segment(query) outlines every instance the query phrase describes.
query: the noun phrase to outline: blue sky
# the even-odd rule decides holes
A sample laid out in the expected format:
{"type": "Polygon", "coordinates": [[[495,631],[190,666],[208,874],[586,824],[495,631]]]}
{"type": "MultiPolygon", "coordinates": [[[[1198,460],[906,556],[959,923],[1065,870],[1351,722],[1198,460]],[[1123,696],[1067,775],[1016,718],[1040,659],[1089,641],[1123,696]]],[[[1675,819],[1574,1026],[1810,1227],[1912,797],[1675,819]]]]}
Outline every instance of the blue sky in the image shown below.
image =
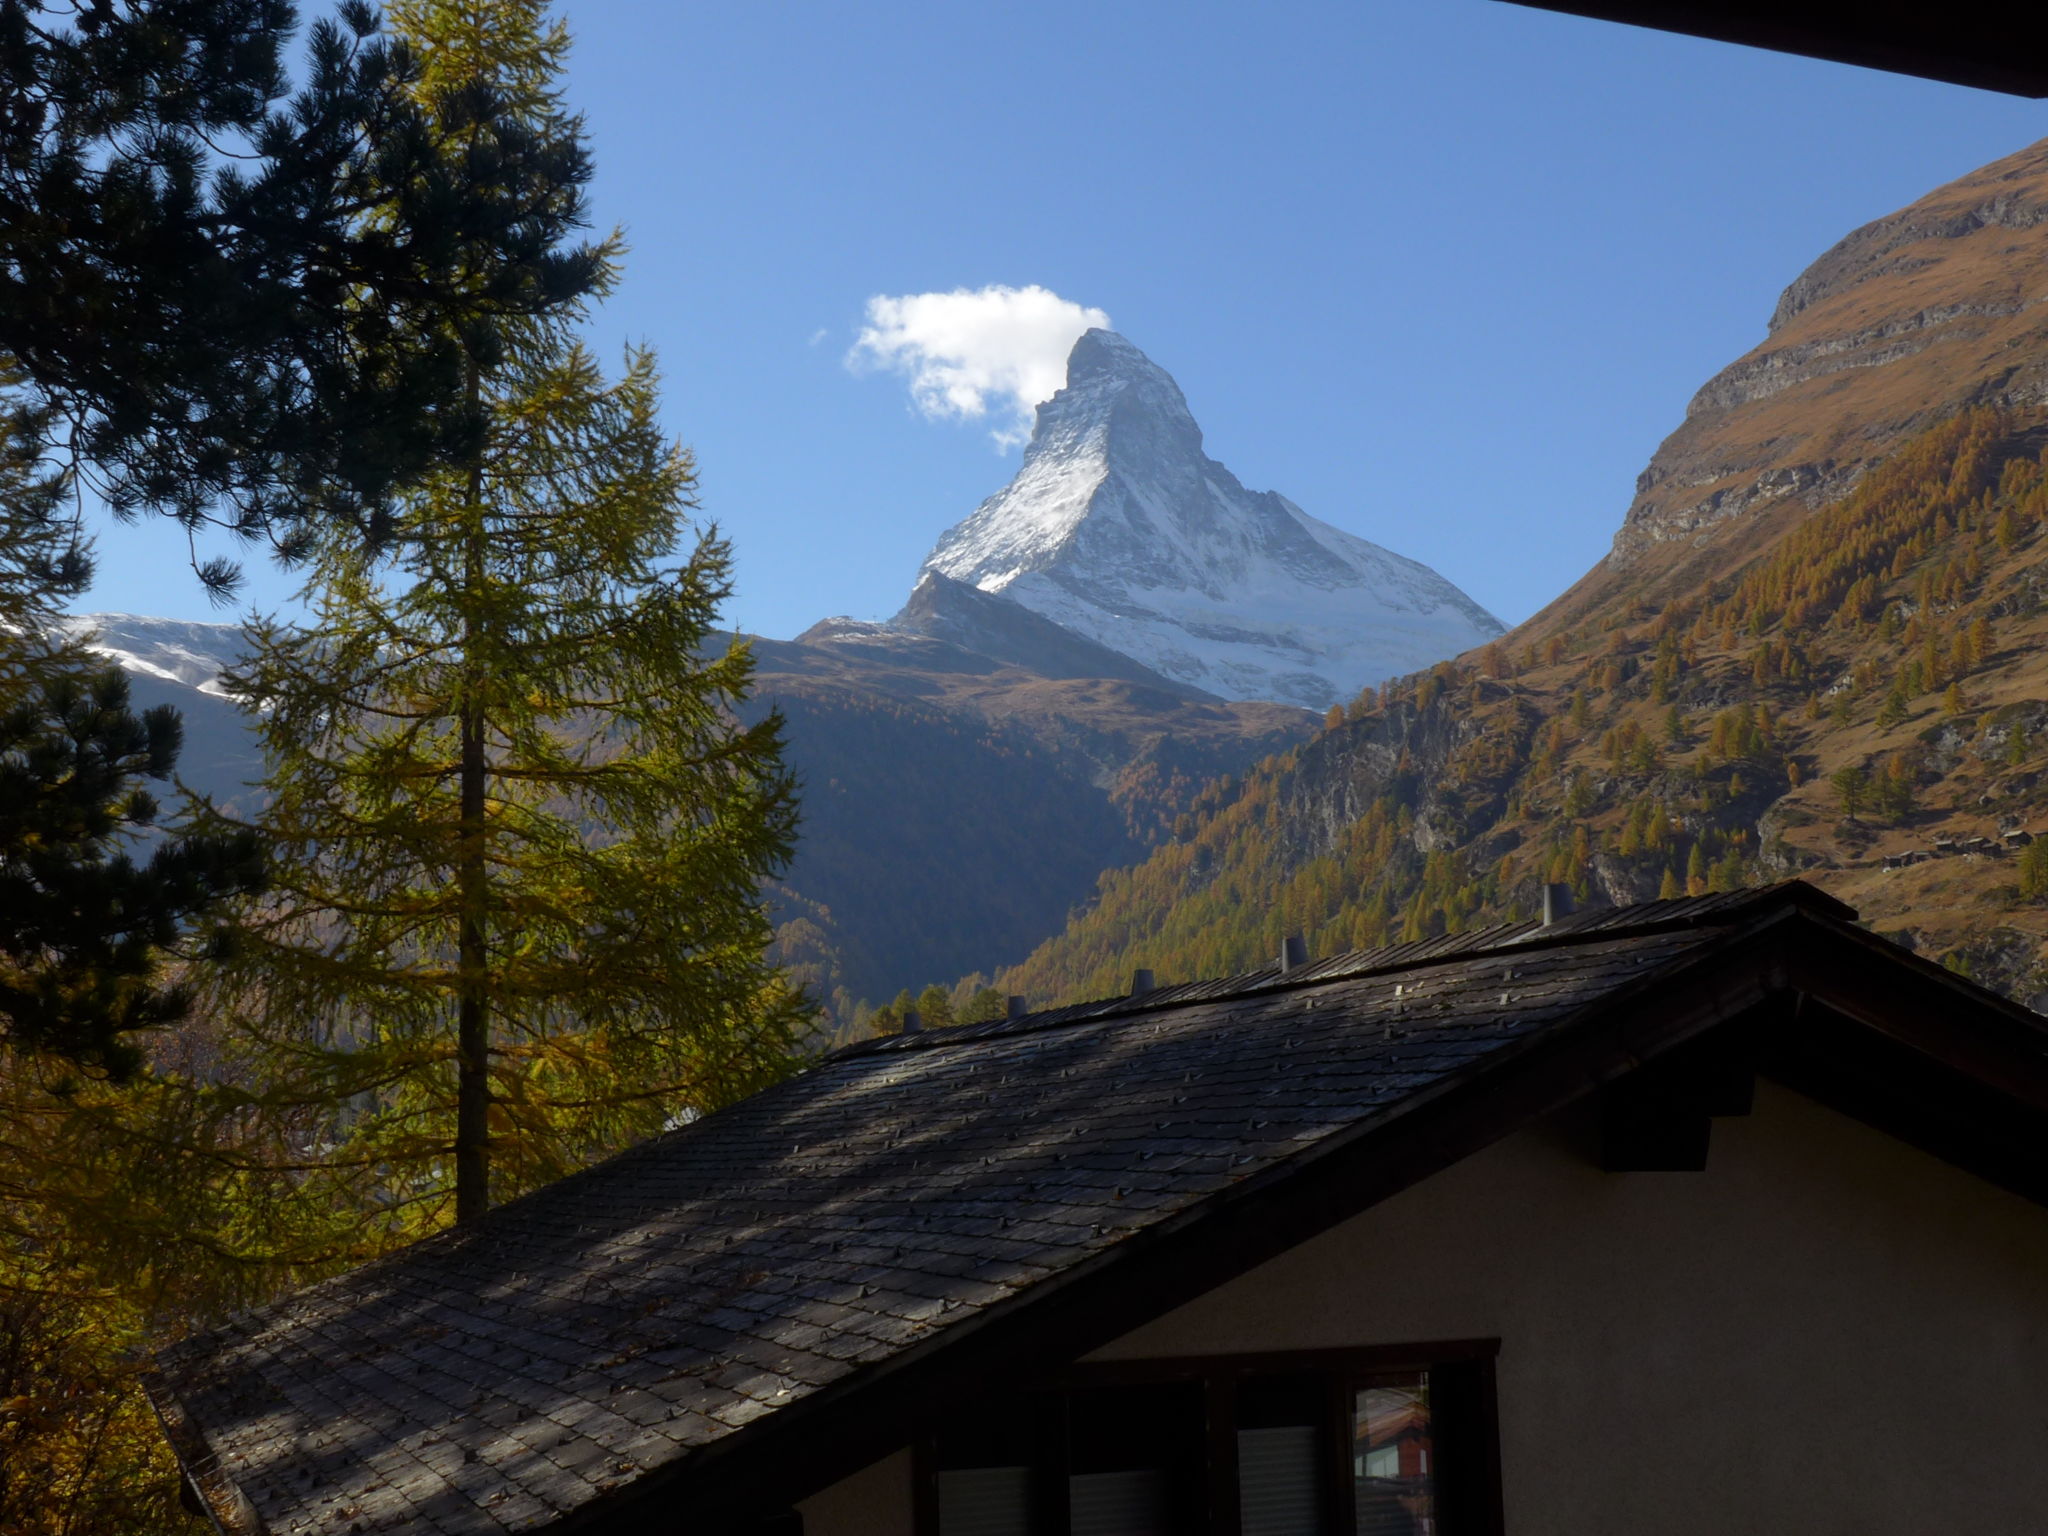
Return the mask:
{"type": "MultiPolygon", "coordinates": [[[[1201,0],[859,5],[800,0],[570,0],[573,99],[587,115],[597,162],[596,221],[624,226],[632,246],[623,287],[594,323],[603,348],[649,341],[664,361],[668,426],[697,452],[704,509],[735,541],[738,587],[728,620],[782,638],[831,613],[883,618],[900,604],[929,545],[1015,470],[985,421],[928,420],[899,375],[845,366],[871,297],[1033,284],[1097,309],[1179,379],[1214,454],[1254,489],[1278,489],[1314,515],[1432,565],[1514,623],[1574,581],[1607,547],[1639,471],[1707,376],[1759,340],[1778,291],[1841,234],[2048,132],[2048,105],[1476,0],[1226,5],[1201,0]]],[[[215,618],[165,529],[108,529],[89,608],[215,618]]],[[[290,580],[252,567],[251,600],[277,606],[290,580]]]]}

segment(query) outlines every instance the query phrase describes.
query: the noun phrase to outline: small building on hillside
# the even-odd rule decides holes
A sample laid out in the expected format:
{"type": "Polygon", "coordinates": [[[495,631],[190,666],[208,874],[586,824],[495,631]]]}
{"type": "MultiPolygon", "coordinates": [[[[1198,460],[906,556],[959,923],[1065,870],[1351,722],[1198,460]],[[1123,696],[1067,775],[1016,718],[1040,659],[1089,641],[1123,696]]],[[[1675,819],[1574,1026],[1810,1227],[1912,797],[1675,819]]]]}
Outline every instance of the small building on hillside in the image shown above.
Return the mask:
{"type": "Polygon", "coordinates": [[[1563,1536],[1777,1531],[2036,1536],[2048,1514],[2048,1021],[1860,930],[1849,908],[1797,885],[1582,914],[849,1047],[766,1092],[436,1238],[164,1352],[150,1386],[198,1507],[234,1536],[801,1532],[809,1536],[1182,1536],[1563,1536]]]}

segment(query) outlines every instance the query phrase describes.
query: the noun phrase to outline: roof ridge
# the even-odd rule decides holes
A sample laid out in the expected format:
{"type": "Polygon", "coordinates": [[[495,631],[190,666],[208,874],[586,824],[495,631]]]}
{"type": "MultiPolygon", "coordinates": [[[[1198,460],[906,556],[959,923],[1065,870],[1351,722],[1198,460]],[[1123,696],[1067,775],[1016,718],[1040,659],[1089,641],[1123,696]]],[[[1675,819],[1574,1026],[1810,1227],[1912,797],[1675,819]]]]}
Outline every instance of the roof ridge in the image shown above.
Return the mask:
{"type": "Polygon", "coordinates": [[[1765,907],[1787,902],[1848,923],[1856,920],[1856,910],[1806,881],[1794,878],[1744,890],[1588,909],[1545,924],[1533,919],[1340,954],[1282,972],[1274,965],[1235,974],[1161,986],[1147,992],[1085,1000],[1009,1018],[935,1027],[852,1042],[820,1057],[825,1062],[948,1047],[1140,1015],[1197,1002],[1251,996],[1378,974],[1397,974],[1486,955],[1528,952],[1699,927],[1733,926],[1765,907]]]}

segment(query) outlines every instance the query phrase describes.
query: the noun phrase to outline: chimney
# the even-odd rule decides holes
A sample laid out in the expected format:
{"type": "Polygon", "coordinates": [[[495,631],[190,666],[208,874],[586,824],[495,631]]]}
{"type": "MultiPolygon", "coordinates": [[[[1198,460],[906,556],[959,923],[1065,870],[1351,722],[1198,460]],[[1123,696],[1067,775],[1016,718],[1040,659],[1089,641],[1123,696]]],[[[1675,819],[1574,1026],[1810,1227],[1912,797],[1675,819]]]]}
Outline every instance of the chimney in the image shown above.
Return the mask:
{"type": "Polygon", "coordinates": [[[1300,935],[1291,935],[1284,938],[1279,963],[1279,969],[1283,974],[1304,967],[1308,964],[1308,952],[1305,938],[1300,935]]]}
{"type": "Polygon", "coordinates": [[[1548,926],[1572,914],[1574,907],[1571,889],[1568,884],[1556,883],[1546,883],[1543,888],[1543,905],[1542,920],[1544,926],[1548,926]]]}
{"type": "Polygon", "coordinates": [[[1129,996],[1140,997],[1156,989],[1156,984],[1153,970],[1146,968],[1138,968],[1134,972],[1129,996]]]}
{"type": "Polygon", "coordinates": [[[1015,1019],[1023,1017],[1027,1012],[1026,998],[1022,995],[1013,994],[1006,997],[1005,1016],[1009,1019],[1015,1019]]]}
{"type": "Polygon", "coordinates": [[[907,1035],[921,1033],[923,1028],[921,1018],[917,1008],[906,1008],[902,1018],[901,1033],[907,1035]]]}

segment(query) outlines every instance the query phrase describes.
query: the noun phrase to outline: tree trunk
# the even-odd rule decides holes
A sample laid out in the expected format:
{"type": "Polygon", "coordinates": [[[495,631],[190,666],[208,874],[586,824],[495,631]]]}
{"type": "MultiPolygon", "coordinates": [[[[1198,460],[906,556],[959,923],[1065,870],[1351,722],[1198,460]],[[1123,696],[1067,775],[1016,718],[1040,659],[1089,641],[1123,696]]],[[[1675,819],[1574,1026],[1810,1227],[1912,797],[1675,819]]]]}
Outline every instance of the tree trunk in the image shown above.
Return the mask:
{"type": "Polygon", "coordinates": [[[458,968],[458,1076],[455,1157],[457,1225],[472,1223],[488,1209],[489,1017],[486,992],[484,820],[484,761],[482,712],[473,702],[465,704],[460,719],[461,745],[460,789],[462,826],[458,870],[460,913],[458,968]]]}
{"type": "MultiPolygon", "coordinates": [[[[456,1224],[465,1226],[479,1219],[489,1207],[489,1019],[486,946],[488,891],[486,852],[486,769],[483,709],[475,659],[475,621],[472,608],[464,637],[464,681],[459,711],[459,829],[457,877],[459,909],[457,1011],[458,1080],[455,1146],[456,1224]]],[[[483,573],[482,469],[479,464],[470,469],[463,578],[471,598],[481,589],[483,573]]],[[[472,401],[478,394],[478,380],[472,371],[472,401]]]]}

